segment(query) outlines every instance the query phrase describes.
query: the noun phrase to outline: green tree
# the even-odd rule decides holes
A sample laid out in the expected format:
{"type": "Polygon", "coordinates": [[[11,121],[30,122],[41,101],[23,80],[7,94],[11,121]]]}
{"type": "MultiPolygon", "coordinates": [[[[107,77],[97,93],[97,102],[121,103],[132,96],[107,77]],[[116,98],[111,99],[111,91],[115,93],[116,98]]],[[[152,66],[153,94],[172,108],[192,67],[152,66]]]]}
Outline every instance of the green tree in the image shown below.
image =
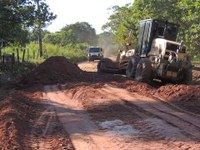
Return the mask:
{"type": "Polygon", "coordinates": [[[45,35],[43,39],[44,42],[47,43],[61,45],[62,38],[62,34],[59,32],[55,32],[57,33],[51,33],[45,34],[45,35]]]}
{"type": "Polygon", "coordinates": [[[135,38],[137,34],[137,29],[138,25],[137,18],[135,21],[133,17],[132,18],[133,10],[130,5],[131,4],[127,4],[127,5],[121,7],[117,6],[113,6],[112,8],[114,13],[109,17],[109,22],[102,26],[104,27],[101,27],[105,30],[107,30],[115,35],[116,40],[120,43],[121,46],[127,44],[125,43],[129,43],[133,45],[133,46],[136,45],[136,38],[135,38]]]}
{"type": "Polygon", "coordinates": [[[28,33],[29,27],[33,27],[39,37],[40,45],[42,47],[41,43],[41,39],[42,29],[44,27],[53,20],[56,16],[51,12],[50,11],[49,6],[42,0],[0,0],[0,41],[4,41],[4,43],[16,43],[22,45],[23,45],[28,42],[28,33]]]}
{"type": "Polygon", "coordinates": [[[31,2],[32,1],[26,0],[20,0],[16,1],[12,0],[0,0],[0,39],[6,42],[7,43],[17,43],[22,45],[23,44],[28,41],[28,31],[27,27],[29,26],[33,23],[32,18],[34,7],[31,2]]]}
{"type": "Polygon", "coordinates": [[[91,27],[91,25],[86,22],[77,22],[77,23],[69,25],[67,25],[61,29],[60,33],[62,34],[62,40],[61,44],[63,45],[72,44],[87,43],[91,45],[96,44],[97,44],[97,37],[95,29],[91,27]]]}
{"type": "Polygon", "coordinates": [[[200,0],[150,0],[146,0],[145,3],[146,8],[145,9],[150,15],[151,13],[151,18],[156,18],[170,21],[176,23],[180,25],[178,40],[184,40],[186,45],[188,49],[191,53],[192,54],[198,53],[200,48],[200,43],[199,39],[200,33],[200,28],[199,23],[200,17],[199,12],[200,14],[200,0]]]}
{"type": "Polygon", "coordinates": [[[137,44],[137,37],[139,28],[138,27],[140,20],[153,18],[158,19],[167,20],[170,22],[176,23],[180,25],[178,40],[184,40],[188,50],[193,54],[199,53],[200,49],[200,42],[199,38],[200,34],[200,28],[199,24],[200,16],[200,0],[135,0],[132,6],[127,6],[119,7],[117,6],[113,7],[114,13],[109,17],[109,22],[104,25],[104,29],[109,29],[115,36],[118,41],[123,44],[131,38],[134,46],[138,45],[137,44]],[[129,36],[130,34],[131,32],[131,36],[129,36]]]}

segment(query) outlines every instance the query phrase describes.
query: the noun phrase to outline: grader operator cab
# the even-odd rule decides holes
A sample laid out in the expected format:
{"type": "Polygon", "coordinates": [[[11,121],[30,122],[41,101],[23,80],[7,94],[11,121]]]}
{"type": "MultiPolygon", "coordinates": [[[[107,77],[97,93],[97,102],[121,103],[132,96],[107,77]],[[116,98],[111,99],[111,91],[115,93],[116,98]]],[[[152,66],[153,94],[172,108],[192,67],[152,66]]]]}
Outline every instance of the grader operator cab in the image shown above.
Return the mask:
{"type": "Polygon", "coordinates": [[[134,79],[138,81],[146,82],[150,81],[154,79],[159,79],[164,82],[186,83],[190,83],[192,79],[192,66],[189,57],[186,53],[186,50],[183,42],[180,43],[176,42],[178,31],[178,25],[165,21],[154,19],[144,20],[140,21],[140,31],[138,43],[138,46],[136,50],[136,54],[129,58],[128,64],[126,68],[126,76],[134,79]]]}

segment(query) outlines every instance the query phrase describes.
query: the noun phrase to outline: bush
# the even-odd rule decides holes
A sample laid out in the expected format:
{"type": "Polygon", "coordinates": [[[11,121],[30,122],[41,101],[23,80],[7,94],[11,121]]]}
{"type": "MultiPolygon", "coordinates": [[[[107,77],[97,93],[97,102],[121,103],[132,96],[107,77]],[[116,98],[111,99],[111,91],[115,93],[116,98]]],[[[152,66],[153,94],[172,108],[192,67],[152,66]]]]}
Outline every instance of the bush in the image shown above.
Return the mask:
{"type": "Polygon", "coordinates": [[[4,48],[2,51],[2,55],[4,53],[10,54],[15,53],[15,57],[17,57],[17,48],[19,51],[20,62],[22,60],[23,52],[24,49],[26,49],[25,56],[25,61],[34,62],[36,63],[37,62],[39,63],[43,61],[47,58],[53,56],[63,56],[73,61],[78,62],[82,61],[87,60],[87,53],[85,50],[88,45],[83,43],[83,44],[74,45],[70,45],[70,44],[63,47],[58,45],[43,43],[43,56],[41,57],[39,57],[38,52],[39,47],[38,44],[32,43],[27,45],[25,46],[27,47],[21,48],[12,46],[4,48]]]}
{"type": "Polygon", "coordinates": [[[85,49],[86,49],[87,45],[83,44],[75,45],[68,45],[63,47],[58,45],[49,44],[43,43],[43,56],[39,58],[38,51],[38,44],[32,43],[23,47],[17,47],[13,46],[7,47],[2,49],[2,54],[7,53],[5,54],[10,54],[14,53],[16,62],[17,60],[17,50],[18,48],[19,56],[19,61],[22,62],[23,52],[25,48],[25,52],[24,63],[15,63],[15,64],[11,66],[8,64],[2,65],[1,62],[2,61],[0,58],[0,84],[4,79],[4,81],[12,79],[19,76],[23,73],[35,67],[46,59],[52,56],[63,56],[67,58],[73,62],[80,62],[86,60],[87,60],[87,53],[85,49]]]}

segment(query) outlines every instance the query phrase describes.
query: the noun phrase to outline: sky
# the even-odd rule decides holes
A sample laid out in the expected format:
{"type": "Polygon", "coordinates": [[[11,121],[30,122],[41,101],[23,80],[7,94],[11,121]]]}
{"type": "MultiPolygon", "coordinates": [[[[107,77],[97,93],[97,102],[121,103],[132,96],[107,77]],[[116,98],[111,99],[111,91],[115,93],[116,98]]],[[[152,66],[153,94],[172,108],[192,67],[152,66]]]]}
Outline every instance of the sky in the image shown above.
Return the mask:
{"type": "Polygon", "coordinates": [[[116,5],[121,6],[123,6],[128,3],[133,3],[134,0],[46,0],[46,2],[49,6],[51,11],[52,12],[57,15],[56,19],[51,22],[53,23],[46,28],[46,29],[51,32],[55,32],[60,30],[63,27],[67,25],[73,24],[77,22],[86,22],[90,24],[92,28],[95,28],[97,34],[104,32],[101,29],[102,25],[109,21],[108,20],[108,19],[112,12],[113,11],[107,9],[112,7],[116,5]]]}

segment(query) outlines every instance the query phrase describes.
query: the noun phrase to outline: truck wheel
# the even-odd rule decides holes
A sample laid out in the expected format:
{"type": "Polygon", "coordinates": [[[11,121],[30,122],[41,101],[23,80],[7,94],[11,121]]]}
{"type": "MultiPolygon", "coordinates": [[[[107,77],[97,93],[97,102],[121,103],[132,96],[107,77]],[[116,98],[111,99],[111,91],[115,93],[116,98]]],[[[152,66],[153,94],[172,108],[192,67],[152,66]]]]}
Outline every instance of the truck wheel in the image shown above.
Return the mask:
{"type": "Polygon", "coordinates": [[[141,59],[138,64],[136,69],[135,80],[138,81],[143,82],[147,82],[153,79],[150,77],[152,77],[151,73],[152,75],[152,68],[150,60],[146,58],[142,59],[141,59]]]}
{"type": "Polygon", "coordinates": [[[128,63],[126,70],[126,77],[131,78],[135,78],[136,68],[140,58],[138,56],[135,56],[131,57],[128,63]]]}

